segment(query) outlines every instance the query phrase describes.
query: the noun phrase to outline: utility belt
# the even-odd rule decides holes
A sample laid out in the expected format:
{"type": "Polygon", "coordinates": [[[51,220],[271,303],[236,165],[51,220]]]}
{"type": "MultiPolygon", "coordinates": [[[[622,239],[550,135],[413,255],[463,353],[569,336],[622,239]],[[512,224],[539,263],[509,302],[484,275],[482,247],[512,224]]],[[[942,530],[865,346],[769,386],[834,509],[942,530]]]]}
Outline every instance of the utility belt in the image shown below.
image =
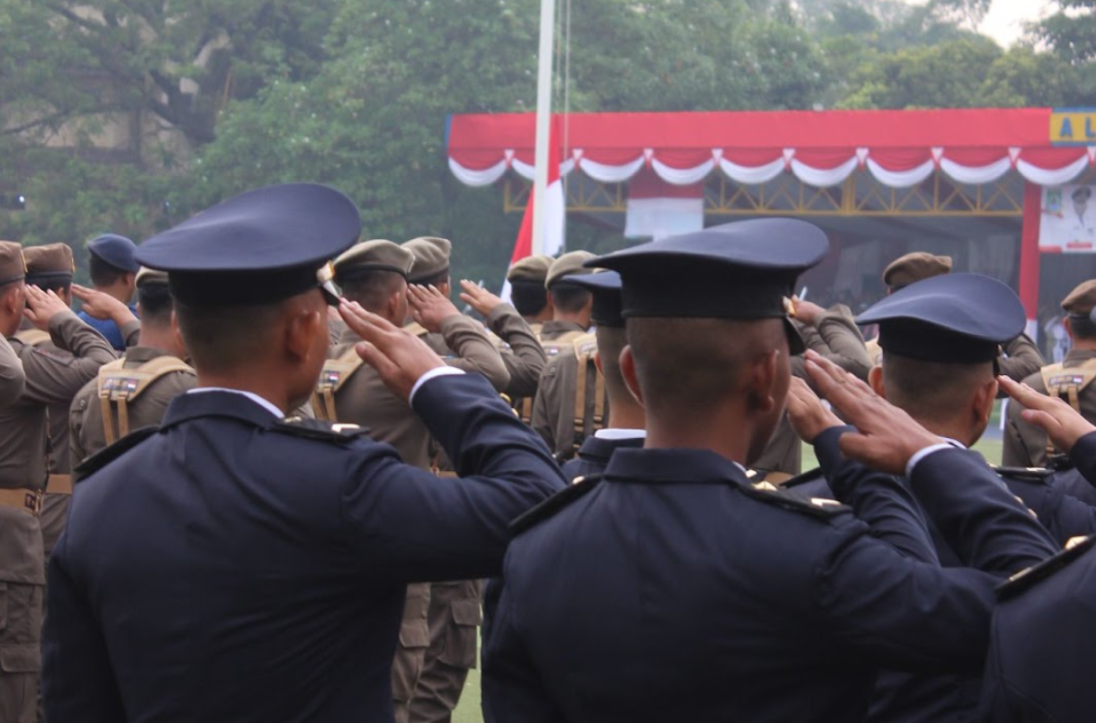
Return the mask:
{"type": "Polygon", "coordinates": [[[49,474],[47,485],[45,492],[48,494],[69,495],[73,494],[73,476],[69,474],[49,474]]]}
{"type": "Polygon", "coordinates": [[[17,509],[37,517],[40,513],[42,505],[43,490],[34,490],[26,488],[6,488],[0,490],[0,507],[4,507],[17,509]]]}

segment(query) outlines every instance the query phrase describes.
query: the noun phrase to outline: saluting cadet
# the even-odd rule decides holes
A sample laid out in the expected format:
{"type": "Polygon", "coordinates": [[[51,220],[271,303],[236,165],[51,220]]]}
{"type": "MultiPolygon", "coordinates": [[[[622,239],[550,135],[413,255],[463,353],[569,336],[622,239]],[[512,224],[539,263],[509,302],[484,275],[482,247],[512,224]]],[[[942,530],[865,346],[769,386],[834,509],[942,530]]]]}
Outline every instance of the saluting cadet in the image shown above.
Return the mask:
{"type": "MultiPolygon", "coordinates": [[[[125,305],[134,313],[135,309],[131,304],[136,288],[136,277],[139,271],[139,266],[135,259],[136,246],[131,239],[115,234],[104,234],[86,244],[89,254],[89,274],[95,290],[108,295],[125,305]]],[[[77,315],[104,336],[116,351],[125,351],[127,346],[131,346],[123,329],[112,319],[101,319],[83,310],[77,315]]]]}
{"type": "MultiPolygon", "coordinates": [[[[1062,398],[1087,419],[1096,421],[1096,387],[1091,386],[1096,377],[1096,324],[1089,317],[1096,304],[1096,280],[1089,280],[1078,285],[1063,299],[1061,306],[1067,315],[1063,323],[1072,341],[1072,347],[1062,362],[1044,367],[1024,378],[1009,377],[1023,382],[1039,392],[1062,398]]],[[[1045,467],[1053,462],[1052,457],[1058,454],[1048,442],[1046,434],[1039,428],[1024,422],[1020,416],[1020,410],[1010,404],[1006,426],[1003,451],[1003,464],[1012,467],[1045,467]]]]}
{"type": "Polygon", "coordinates": [[[499,393],[505,390],[511,379],[499,352],[492,343],[479,323],[461,313],[451,302],[450,273],[451,241],[436,237],[419,237],[401,245],[413,253],[415,261],[408,278],[408,295],[412,313],[411,321],[406,328],[421,339],[436,353],[444,358],[454,367],[483,374],[499,393]],[[454,351],[459,345],[463,356],[455,356],[454,351]]]}
{"type": "Polygon", "coordinates": [[[168,272],[178,323],[198,376],[198,386],[172,401],[160,427],[131,435],[82,465],[66,529],[51,560],[45,651],[45,704],[47,720],[330,721],[392,721],[391,670],[406,586],[410,581],[470,578],[498,573],[508,536],[507,522],[564,484],[544,445],[513,414],[484,380],[451,368],[413,337],[356,305],[341,303],[343,319],[366,341],[358,349],[395,392],[408,399],[464,477],[443,480],[401,462],[394,448],[366,438],[364,430],[283,416],[310,396],[328,353],[327,303],[335,303],[329,260],[349,248],[360,232],[359,212],[346,196],[322,185],[294,184],[260,189],[226,201],[147,241],[138,252],[142,265],[168,272]]]}
{"type": "MultiPolygon", "coordinates": [[[[423,470],[431,470],[431,432],[400,396],[388,389],[378,371],[364,362],[354,347],[363,340],[349,327],[329,354],[312,403],[318,417],[333,422],[354,424],[369,429],[372,439],[395,447],[403,462],[423,470]]],[[[412,252],[390,241],[377,239],[358,243],[339,256],[334,263],[335,279],[345,297],[396,326],[402,325],[408,314],[407,277],[415,261],[412,252]]],[[[429,641],[428,613],[431,587],[429,583],[417,582],[408,585],[392,672],[392,691],[395,721],[404,723],[408,720],[410,703],[423,668],[429,641]]]]}
{"type": "Polygon", "coordinates": [[[36,718],[38,672],[40,668],[41,611],[45,570],[42,531],[39,515],[49,476],[48,463],[49,426],[48,413],[49,406],[67,404],[83,384],[95,375],[97,368],[115,357],[104,337],[78,319],[65,302],[54,293],[25,286],[26,267],[20,245],[7,242],[0,244],[0,278],[9,280],[0,290],[0,306],[3,310],[4,332],[21,362],[25,376],[25,389],[18,401],[0,409],[0,581],[5,587],[6,625],[0,629],[0,720],[28,723],[36,718]],[[24,299],[30,321],[49,336],[52,347],[36,347],[19,339],[17,332],[23,316],[24,299]]]}
{"type": "Polygon", "coordinates": [[[514,306],[470,280],[462,280],[460,298],[484,318],[484,322],[490,331],[510,376],[509,384],[502,391],[514,401],[529,398],[535,394],[547,360],[545,352],[534,329],[518,312],[514,306]]]}
{"type": "Polygon", "coordinates": [[[512,265],[508,271],[506,278],[511,287],[511,303],[539,337],[542,331],[543,324],[553,319],[554,308],[546,287],[546,280],[554,258],[544,255],[531,255],[520,260],[512,265]]]}
{"type": "MultiPolygon", "coordinates": [[[[123,358],[100,367],[97,377],[85,385],[74,398],[69,413],[71,458],[75,465],[137,429],[159,425],[170,402],[196,385],[196,373],[184,360],[187,354],[181,335],[172,322],[173,306],[166,273],[145,268],[137,272],[136,287],[141,321],[137,345],[127,348],[123,358]]],[[[112,297],[98,298],[100,304],[111,302],[126,307],[112,297]]]]}
{"type": "MultiPolygon", "coordinates": [[[[1091,720],[1094,705],[1090,669],[1084,664],[1096,644],[1096,624],[1091,605],[1096,596],[1096,555],[1093,537],[1073,539],[1064,552],[1018,575],[997,590],[999,599],[994,615],[990,648],[985,669],[982,719],[996,723],[1086,723],[1091,720]]],[[[1024,418],[1049,432],[1057,448],[1068,454],[1091,483],[1096,484],[1096,428],[1062,400],[1049,398],[1025,386],[1002,378],[1001,383],[1017,403],[1027,409],[1024,418]]]]}
{"type": "Polygon", "coordinates": [[[576,338],[587,333],[591,325],[592,297],[589,292],[568,282],[566,277],[591,273],[592,269],[586,268],[583,264],[596,257],[588,251],[574,251],[562,255],[553,261],[545,277],[545,285],[552,310],[552,319],[543,323],[540,337],[550,357],[555,355],[553,348],[563,349],[576,338]]]}
{"type": "MultiPolygon", "coordinates": [[[[63,528],[72,489],[69,426],[69,408],[75,395],[88,379],[88,374],[97,371],[94,365],[84,365],[58,380],[56,401],[48,406],[47,415],[49,431],[48,450],[48,465],[49,477],[40,515],[46,560],[63,528]]],[[[27,264],[27,283],[43,291],[53,292],[66,306],[71,306],[73,295],[74,258],[70,247],[61,243],[26,248],[24,252],[27,264]]],[[[34,327],[26,322],[26,328],[16,336],[19,341],[57,359],[75,362],[74,355],[54,343],[49,332],[34,327]]],[[[139,329],[139,322],[128,308],[120,303],[121,313],[114,327],[120,337],[135,337],[139,329]]]]}
{"type": "MultiPolygon", "coordinates": [[[[1019,335],[1027,322],[1024,308],[1013,290],[997,280],[977,274],[961,273],[937,276],[906,286],[865,311],[857,320],[862,324],[879,324],[882,364],[872,369],[869,382],[876,393],[904,411],[928,430],[964,450],[974,445],[986,430],[998,392],[997,375],[1001,346],[1019,335]]],[[[887,671],[879,674],[870,719],[882,723],[974,719],[981,687],[981,676],[887,671]]],[[[1008,488],[1025,502],[1052,533],[1082,524],[1082,530],[1095,530],[1093,509],[1064,495],[1045,474],[997,470],[1008,488]]],[[[965,565],[934,526],[930,527],[937,555],[945,568],[965,565]]]]}
{"type": "Polygon", "coordinates": [[[604,386],[607,412],[606,427],[587,437],[574,458],[563,465],[564,475],[570,480],[603,472],[616,449],[641,448],[646,436],[644,410],[627,388],[620,369],[620,355],[626,344],[624,322],[621,312],[621,281],[618,272],[607,271],[594,274],[567,277],[571,283],[586,288],[593,294],[592,318],[596,326],[596,350],[594,354],[594,363],[604,386]]]}
{"type": "MultiPolygon", "coordinates": [[[[751,486],[743,468],[759,455],[782,413],[790,378],[789,355],[800,347],[783,309],[797,276],[825,256],[828,245],[822,231],[804,222],[775,219],[750,221],[642,245],[592,262],[621,274],[628,346],[620,358],[624,379],[646,407],[647,438],[644,450],[617,449],[602,478],[575,485],[519,520],[504,566],[504,588],[485,648],[485,692],[494,721],[602,721],[737,720],[856,721],[864,718],[877,666],[886,663],[977,670],[984,660],[995,574],[939,568],[915,508],[874,489],[876,475],[836,475],[842,495],[853,499],[862,520],[830,500],[803,501],[770,485],[751,486]],[[899,531],[915,544],[901,552],[886,539],[899,531]]],[[[822,426],[842,432],[841,445],[889,471],[912,466],[911,481],[932,502],[937,523],[980,566],[997,573],[1011,572],[1053,554],[1054,547],[1044,532],[995,480],[979,455],[951,448],[882,401],[858,390],[838,368],[813,354],[807,369],[826,394],[862,431],[848,431],[830,414],[822,426]],[[954,485],[954,474],[971,476],[971,485],[954,485]]]]}

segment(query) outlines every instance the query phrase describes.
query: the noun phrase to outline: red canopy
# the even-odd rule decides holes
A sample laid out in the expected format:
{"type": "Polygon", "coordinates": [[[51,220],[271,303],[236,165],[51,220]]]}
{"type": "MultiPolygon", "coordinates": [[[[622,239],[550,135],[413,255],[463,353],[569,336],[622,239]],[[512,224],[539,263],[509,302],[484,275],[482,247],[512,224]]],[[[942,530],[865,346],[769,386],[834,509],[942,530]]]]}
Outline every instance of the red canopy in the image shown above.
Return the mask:
{"type": "MultiPolygon", "coordinates": [[[[884,111],[819,111],[570,114],[559,119],[564,150],[561,174],[577,168],[596,180],[608,183],[624,182],[647,165],[665,181],[678,185],[696,184],[717,168],[738,183],[764,183],[787,171],[811,186],[839,185],[858,168],[866,168],[880,183],[896,188],[919,184],[939,168],[960,183],[992,183],[1013,169],[1038,186],[1067,184],[1096,161],[1096,146],[1053,147],[1050,142],[1051,109],[1045,108],[884,111]]],[[[450,167],[461,181],[472,186],[493,184],[510,169],[531,180],[533,176],[535,114],[459,114],[450,119],[448,143],[450,167]]]]}

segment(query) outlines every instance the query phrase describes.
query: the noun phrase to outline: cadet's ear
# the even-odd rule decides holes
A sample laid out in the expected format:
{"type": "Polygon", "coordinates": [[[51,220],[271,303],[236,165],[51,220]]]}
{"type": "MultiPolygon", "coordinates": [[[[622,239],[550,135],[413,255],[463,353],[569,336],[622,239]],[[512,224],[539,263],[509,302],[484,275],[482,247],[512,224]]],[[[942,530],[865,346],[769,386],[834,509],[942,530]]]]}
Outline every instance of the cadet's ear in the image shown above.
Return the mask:
{"type": "Polygon", "coordinates": [[[883,373],[881,365],[874,365],[869,371],[868,382],[873,391],[879,396],[885,399],[886,395],[883,379],[883,373]]]}
{"type": "Polygon", "coordinates": [[[976,422],[981,423],[988,423],[997,396],[998,388],[998,383],[996,379],[990,379],[979,387],[975,395],[973,402],[973,412],[976,422]]]}
{"type": "MultiPolygon", "coordinates": [[[[642,393],[636,372],[635,361],[630,345],[626,345],[621,352],[619,362],[622,376],[629,391],[636,400],[642,406],[644,402],[642,393]]],[[[595,357],[599,369],[600,371],[600,360],[595,357]]]]}
{"type": "MultiPolygon", "coordinates": [[[[780,359],[783,354],[779,349],[773,349],[749,365],[747,372],[746,388],[748,404],[753,411],[765,413],[772,411],[783,401],[783,396],[779,401],[780,391],[778,385],[780,377],[779,372],[780,359]]],[[[787,384],[785,383],[785,394],[787,384]]]]}
{"type": "Polygon", "coordinates": [[[305,363],[313,362],[317,353],[326,354],[327,343],[329,336],[326,320],[326,305],[320,310],[317,305],[306,303],[303,300],[293,304],[286,310],[287,314],[285,332],[286,352],[296,359],[305,363]],[[321,351],[318,339],[319,334],[323,336],[324,343],[321,351]]]}

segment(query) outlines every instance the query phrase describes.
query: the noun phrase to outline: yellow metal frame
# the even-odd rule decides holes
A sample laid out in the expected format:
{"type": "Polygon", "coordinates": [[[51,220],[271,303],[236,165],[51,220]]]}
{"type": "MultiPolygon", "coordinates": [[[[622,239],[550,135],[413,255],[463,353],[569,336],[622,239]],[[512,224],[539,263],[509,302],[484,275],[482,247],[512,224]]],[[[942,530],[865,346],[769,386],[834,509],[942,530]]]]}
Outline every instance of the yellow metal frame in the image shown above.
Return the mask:
{"type": "MultiPolygon", "coordinates": [[[[856,171],[841,186],[818,188],[803,184],[794,175],[786,173],[767,185],[741,185],[721,175],[710,178],[705,189],[705,214],[712,216],[799,216],[916,217],[1021,217],[1023,213],[1023,185],[1008,177],[992,184],[969,186],[956,183],[938,171],[923,183],[910,188],[898,189],[885,186],[863,171],[856,171]]],[[[627,184],[600,184],[589,182],[567,184],[567,211],[593,213],[625,213],[627,206],[627,184]]],[[[525,211],[531,186],[525,180],[508,177],[504,185],[504,210],[508,213],[525,211]]]]}

